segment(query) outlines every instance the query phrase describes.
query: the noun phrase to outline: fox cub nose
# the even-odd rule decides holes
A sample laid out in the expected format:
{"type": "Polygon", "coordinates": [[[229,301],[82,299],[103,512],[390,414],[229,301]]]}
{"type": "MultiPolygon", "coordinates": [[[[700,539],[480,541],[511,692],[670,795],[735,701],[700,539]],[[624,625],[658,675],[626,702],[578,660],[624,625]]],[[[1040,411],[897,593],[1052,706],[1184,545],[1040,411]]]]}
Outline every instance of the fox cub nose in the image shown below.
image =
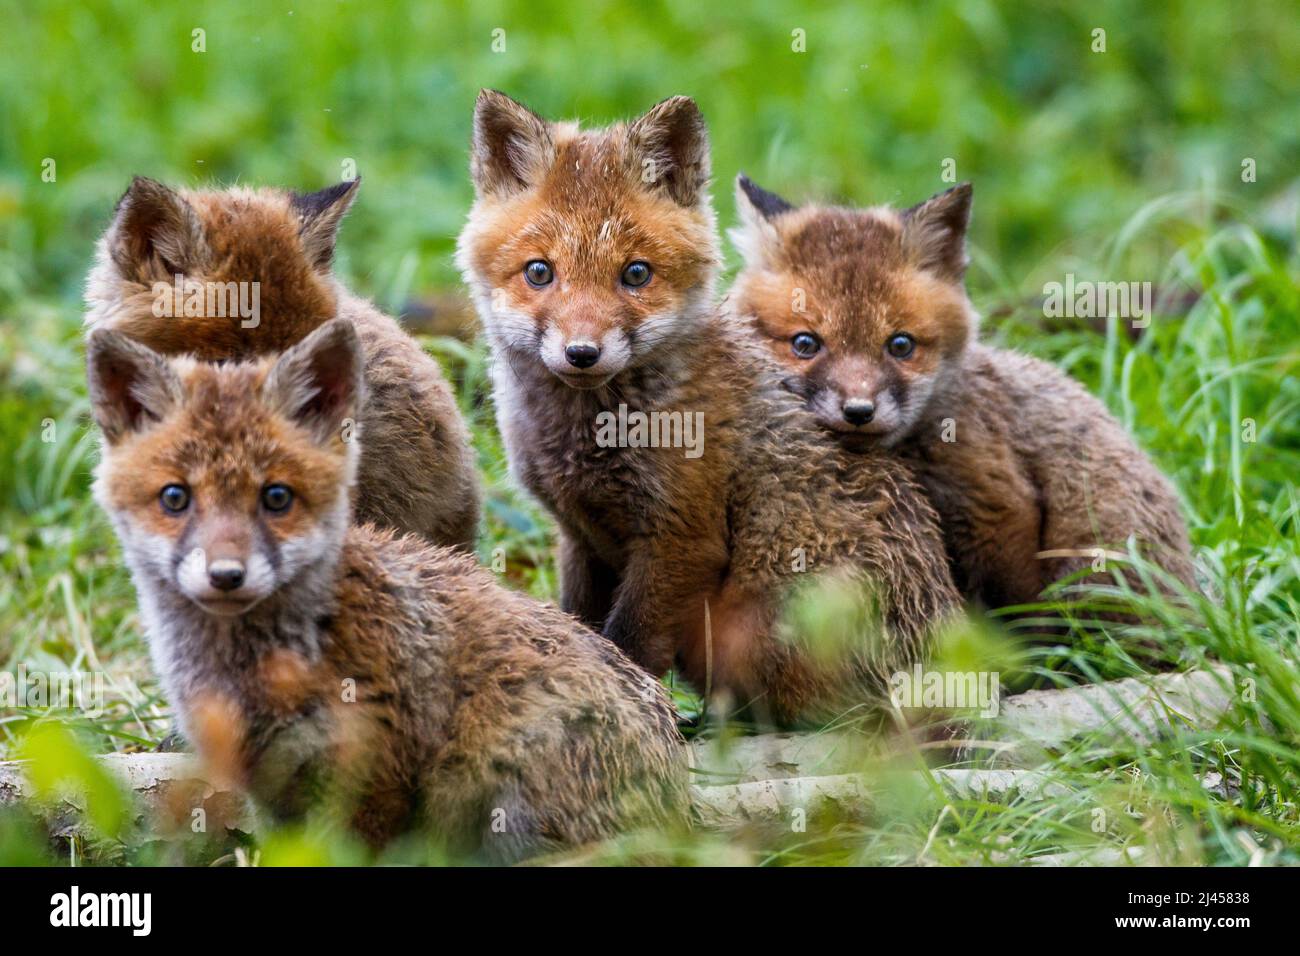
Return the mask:
{"type": "Polygon", "coordinates": [[[843,417],[849,423],[856,426],[869,423],[874,415],[874,403],[866,400],[852,400],[845,403],[842,408],[843,417]]]}
{"type": "Polygon", "coordinates": [[[597,346],[586,343],[575,343],[567,346],[565,350],[566,359],[572,365],[580,369],[589,368],[597,362],[600,356],[600,350],[597,346]]]}
{"type": "Polygon", "coordinates": [[[208,571],[209,579],[213,587],[223,591],[231,591],[237,589],[243,584],[245,577],[245,570],[242,562],[230,559],[222,559],[212,562],[209,566],[208,571]]]}

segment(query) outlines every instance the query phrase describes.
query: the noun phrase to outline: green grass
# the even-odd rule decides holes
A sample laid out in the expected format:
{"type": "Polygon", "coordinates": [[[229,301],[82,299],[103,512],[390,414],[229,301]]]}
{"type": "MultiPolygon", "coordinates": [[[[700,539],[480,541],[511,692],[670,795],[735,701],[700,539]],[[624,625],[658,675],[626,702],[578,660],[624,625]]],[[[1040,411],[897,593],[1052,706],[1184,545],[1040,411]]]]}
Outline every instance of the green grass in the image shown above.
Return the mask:
{"type": "MultiPolygon", "coordinates": [[[[339,179],[351,158],[366,182],[342,235],[340,271],[389,310],[457,284],[449,253],[470,199],[465,155],[473,93],[481,86],[501,87],[546,113],[604,120],[631,114],[674,92],[695,94],[712,125],[720,222],[734,221],[729,179],[740,169],[785,195],[910,203],[943,188],[943,160],[977,185],[970,284],[989,339],[1052,360],[1092,388],[1174,480],[1186,507],[1207,594],[1186,607],[1153,598],[1098,597],[1144,604],[1152,625],[1106,628],[1022,653],[1007,678],[1025,687],[1139,674],[1145,638],[1181,667],[1221,660],[1242,692],[1226,723],[1143,747],[1084,743],[1047,764],[1071,796],[1048,803],[951,801],[892,772],[921,766],[914,751],[869,769],[883,782],[876,814],[796,833],[649,840],[677,862],[972,864],[1021,861],[1073,847],[1141,847],[1165,862],[1300,862],[1300,532],[1300,258],[1296,245],[1297,150],[1300,146],[1300,18],[1283,2],[1240,8],[1131,3],[920,6],[882,10],[772,3],[751,11],[706,10],[701,4],[613,2],[580,14],[573,4],[504,2],[443,9],[345,4],[197,5],[143,15],[129,3],[50,1],[9,10],[0,56],[0,670],[105,673],[105,714],[0,708],[0,758],[28,752],[33,727],[60,720],[90,752],[154,746],[171,720],[150,668],[120,550],[88,491],[96,444],[88,423],[79,344],[80,284],[113,202],[135,172],[185,184],[235,181],[317,187],[339,179]],[[1071,271],[1081,278],[1152,280],[1166,305],[1136,342],[1118,323],[1047,322],[1036,302],[1044,285],[1071,271]],[[1107,53],[1089,52],[1093,27],[1107,29],[1107,53]],[[190,52],[192,29],[206,29],[207,53],[190,52]],[[793,29],[806,30],[807,53],[790,51],[793,29]],[[506,53],[491,52],[493,29],[506,30],[506,53]],[[1258,180],[1242,182],[1241,161],[1255,159],[1258,180]],[[40,177],[46,157],[58,164],[53,183],[40,177]],[[1203,785],[1207,772],[1222,775],[1222,790],[1203,785]]],[[[438,338],[426,343],[452,375],[473,428],[489,496],[480,556],[504,549],[510,584],[550,599],[556,586],[546,517],[507,483],[479,345],[438,338]]],[[[57,849],[94,862],[174,862],[179,858],[128,832],[57,849]]],[[[261,847],[262,861],[365,859],[309,834],[275,834],[261,847]]],[[[47,860],[44,832],[25,816],[0,816],[0,861],[47,860]]],[[[953,653],[986,667],[1015,629],[992,623],[993,639],[958,641],[953,653]]],[[[637,858],[647,845],[632,838],[608,849],[607,860],[637,858]]],[[[698,716],[698,700],[681,691],[683,717],[698,716]]],[[[393,859],[421,859],[419,849],[396,849],[393,859]]]]}

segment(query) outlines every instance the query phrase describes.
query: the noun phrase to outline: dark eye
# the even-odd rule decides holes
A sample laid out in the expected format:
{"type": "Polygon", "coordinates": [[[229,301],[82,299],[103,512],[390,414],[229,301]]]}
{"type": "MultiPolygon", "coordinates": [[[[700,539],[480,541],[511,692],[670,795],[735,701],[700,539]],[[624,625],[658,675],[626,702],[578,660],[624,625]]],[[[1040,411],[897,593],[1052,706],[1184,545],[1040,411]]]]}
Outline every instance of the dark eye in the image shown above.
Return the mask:
{"type": "Polygon", "coordinates": [[[802,332],[795,335],[791,341],[793,352],[798,357],[806,359],[811,358],[820,351],[821,343],[812,333],[802,332]]]}
{"type": "Polygon", "coordinates": [[[174,514],[182,513],[187,508],[190,501],[190,494],[187,488],[179,484],[169,484],[163,488],[160,494],[160,501],[165,511],[174,514]]]}
{"type": "Polygon", "coordinates": [[[270,484],[263,489],[262,496],[262,504],[269,511],[275,513],[282,513],[288,509],[293,499],[293,493],[288,487],[282,484],[270,484]]]}
{"type": "Polygon", "coordinates": [[[543,260],[532,260],[526,264],[524,273],[529,284],[535,287],[542,287],[551,283],[553,279],[553,273],[551,265],[543,260]]]}
{"type": "Polygon", "coordinates": [[[896,334],[889,339],[886,346],[888,353],[896,359],[905,359],[911,356],[915,349],[916,341],[908,334],[896,334]]]}
{"type": "Polygon", "coordinates": [[[624,285],[635,288],[643,286],[650,280],[652,273],[650,266],[642,261],[636,261],[629,264],[623,271],[621,280],[624,285]]]}

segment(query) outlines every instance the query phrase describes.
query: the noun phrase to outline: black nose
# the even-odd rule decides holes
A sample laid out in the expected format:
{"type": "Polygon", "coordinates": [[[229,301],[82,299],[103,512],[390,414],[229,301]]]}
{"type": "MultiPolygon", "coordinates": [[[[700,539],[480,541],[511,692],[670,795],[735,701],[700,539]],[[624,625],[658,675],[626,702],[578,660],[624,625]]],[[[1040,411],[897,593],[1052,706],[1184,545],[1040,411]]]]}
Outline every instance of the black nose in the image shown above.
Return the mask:
{"type": "Polygon", "coordinates": [[[571,365],[581,369],[589,368],[597,362],[600,356],[600,349],[594,345],[582,343],[568,345],[565,350],[566,358],[571,365]]]}
{"type": "Polygon", "coordinates": [[[855,426],[862,425],[870,422],[874,415],[874,403],[866,400],[852,400],[844,403],[842,411],[845,420],[855,426]]]}
{"type": "Polygon", "coordinates": [[[209,567],[209,579],[213,587],[223,591],[231,591],[240,587],[245,580],[245,569],[241,562],[232,560],[220,560],[212,563],[209,567]]]}

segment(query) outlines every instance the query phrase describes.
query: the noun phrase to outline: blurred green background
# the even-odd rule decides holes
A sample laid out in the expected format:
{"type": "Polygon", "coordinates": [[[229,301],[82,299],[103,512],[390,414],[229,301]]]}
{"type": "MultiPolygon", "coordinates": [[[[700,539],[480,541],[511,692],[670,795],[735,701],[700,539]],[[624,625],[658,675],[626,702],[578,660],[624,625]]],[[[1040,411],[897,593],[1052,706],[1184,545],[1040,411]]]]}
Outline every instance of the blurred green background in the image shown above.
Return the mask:
{"type": "Polygon", "coordinates": [[[732,218],[731,180],[740,169],[779,191],[862,202],[914,202],[944,187],[940,164],[952,157],[959,177],[976,182],[975,241],[1001,272],[1019,277],[1068,241],[1103,241],[1152,195],[1216,185],[1235,201],[1265,201],[1291,184],[1300,147],[1300,8],[1295,3],[1221,4],[1116,2],[1070,3],[762,4],[509,2],[374,4],[355,2],[192,3],[145,9],[127,1],[11,4],[0,46],[0,241],[4,292],[35,289],[75,298],[91,243],[133,173],[182,184],[247,182],[313,188],[336,182],[349,158],[366,181],[342,243],[348,270],[364,287],[382,294],[456,279],[448,254],[470,200],[466,149],[474,94],[484,85],[505,90],[547,116],[603,122],[637,113],[672,93],[694,95],[712,126],[719,215],[732,218]],[[1239,165],[1245,156],[1257,160],[1258,183],[1242,184],[1239,165]],[[41,182],[41,162],[57,161],[57,183],[41,182]],[[1105,29],[1106,52],[1093,53],[1093,29],[1105,29]],[[195,29],[205,30],[206,53],[192,52],[195,29]],[[504,52],[493,52],[495,30],[504,31],[504,52]],[[801,29],[806,53],[791,50],[801,29]]]}
{"type": "MultiPolygon", "coordinates": [[[[1191,666],[1213,654],[1259,682],[1266,723],[1225,738],[1193,734],[1156,747],[1090,752],[1052,767],[1081,795],[1045,816],[1032,808],[961,806],[956,814],[923,797],[899,801],[890,820],[758,861],[989,862],[995,854],[1027,859],[1073,841],[1160,844],[1184,862],[1248,862],[1257,856],[1296,863],[1300,702],[1293,669],[1300,632],[1300,551],[1295,474],[1300,473],[1300,324],[1296,232],[1300,187],[1300,4],[1178,2],[823,4],[492,2],[461,3],[261,2],[145,6],[111,0],[5,3],[0,49],[0,667],[107,674],[108,713],[93,719],[52,708],[0,708],[0,758],[17,754],[34,723],[63,719],[88,750],[151,748],[168,727],[117,545],[87,493],[96,437],[88,426],[80,348],[81,288],[96,239],[133,174],[181,185],[248,183],[319,189],[357,171],[365,182],[341,235],[338,268],[348,282],[392,312],[440,310],[459,288],[450,252],[472,197],[466,169],[472,102],[480,87],[499,87],[545,115],[601,123],[635,114],[672,93],[694,95],[711,125],[720,225],[733,223],[732,178],[741,170],[786,197],[910,204],[946,187],[945,167],[976,186],[969,283],[989,338],[1052,359],[1094,389],[1180,487],[1208,593],[1196,609],[1157,608],[1165,656],[1191,666]],[[1115,322],[1046,322],[1037,298],[1068,271],[1088,279],[1153,281],[1161,304],[1153,326],[1139,338],[1115,322]],[[1150,774],[1146,821],[1092,833],[1086,809],[1111,800],[1088,775],[1096,771],[1150,774]],[[1200,785],[1207,765],[1237,781],[1220,798],[1200,785]]],[[[554,596],[548,521],[507,483],[479,346],[465,335],[424,337],[452,376],[474,429],[490,497],[479,552],[505,551],[511,585],[554,596]]],[[[1034,656],[1025,671],[1042,683],[1136,673],[1119,632],[1034,656]]],[[[0,818],[0,861],[41,855],[0,818]]],[[[694,715],[694,698],[678,694],[684,717],[694,715]]],[[[99,858],[123,860],[120,844],[99,858]]]]}

